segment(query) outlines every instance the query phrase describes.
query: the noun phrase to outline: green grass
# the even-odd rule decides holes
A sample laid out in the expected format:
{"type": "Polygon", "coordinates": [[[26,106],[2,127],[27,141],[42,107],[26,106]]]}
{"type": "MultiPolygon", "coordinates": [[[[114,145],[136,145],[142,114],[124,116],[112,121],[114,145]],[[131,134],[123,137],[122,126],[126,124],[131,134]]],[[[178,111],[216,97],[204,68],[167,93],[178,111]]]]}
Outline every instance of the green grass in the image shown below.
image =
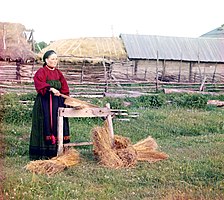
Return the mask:
{"type": "MultiPolygon", "coordinates": [[[[3,182],[5,199],[15,199],[68,200],[79,199],[90,200],[119,200],[146,200],[150,199],[154,200],[189,199],[197,200],[199,199],[214,200],[224,199],[224,133],[224,110],[215,108],[213,109],[193,109],[167,106],[155,108],[138,109],[133,107],[129,108],[130,112],[139,112],[141,116],[128,122],[123,122],[114,120],[114,130],[115,134],[121,135],[129,138],[134,143],[150,135],[156,139],[160,150],[170,155],[169,159],[152,164],[145,162],[139,162],[134,168],[118,169],[109,169],[102,166],[95,161],[91,147],[81,148],[77,148],[83,158],[81,163],[51,177],[33,174],[25,170],[24,166],[29,162],[28,155],[29,134],[31,125],[31,121],[25,123],[21,122],[22,125],[4,122],[2,130],[4,134],[6,145],[4,163],[4,171],[6,179],[3,182]]],[[[72,118],[70,121],[70,127],[73,141],[87,141],[91,140],[91,130],[94,126],[101,125],[103,121],[102,119],[72,118]]]]}

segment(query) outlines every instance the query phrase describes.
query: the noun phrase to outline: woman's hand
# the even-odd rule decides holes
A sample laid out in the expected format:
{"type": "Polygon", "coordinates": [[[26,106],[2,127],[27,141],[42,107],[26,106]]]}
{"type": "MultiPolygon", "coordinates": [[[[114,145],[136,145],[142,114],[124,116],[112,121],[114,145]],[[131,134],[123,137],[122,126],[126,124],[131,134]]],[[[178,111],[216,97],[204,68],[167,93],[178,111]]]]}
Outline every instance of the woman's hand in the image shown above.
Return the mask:
{"type": "Polygon", "coordinates": [[[56,89],[54,88],[50,88],[49,92],[50,91],[54,93],[53,94],[56,96],[60,96],[60,92],[56,89]]]}

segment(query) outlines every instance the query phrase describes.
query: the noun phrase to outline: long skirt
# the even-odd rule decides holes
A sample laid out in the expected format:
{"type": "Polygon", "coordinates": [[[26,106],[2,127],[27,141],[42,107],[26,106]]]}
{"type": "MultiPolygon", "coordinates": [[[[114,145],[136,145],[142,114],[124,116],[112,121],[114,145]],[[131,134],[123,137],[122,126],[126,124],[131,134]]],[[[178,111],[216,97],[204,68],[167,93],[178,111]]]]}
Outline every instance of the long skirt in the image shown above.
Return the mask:
{"type": "MultiPolygon", "coordinates": [[[[65,107],[64,102],[64,98],[56,96],[48,92],[43,96],[40,94],[37,95],[34,105],[32,115],[32,126],[30,138],[29,153],[31,160],[42,159],[48,159],[53,157],[57,155],[57,125],[58,107],[65,107]],[[56,139],[55,143],[50,139],[52,136],[56,139]]],[[[68,118],[64,118],[63,123],[63,127],[64,143],[70,142],[69,133],[69,127],[68,118]]]]}

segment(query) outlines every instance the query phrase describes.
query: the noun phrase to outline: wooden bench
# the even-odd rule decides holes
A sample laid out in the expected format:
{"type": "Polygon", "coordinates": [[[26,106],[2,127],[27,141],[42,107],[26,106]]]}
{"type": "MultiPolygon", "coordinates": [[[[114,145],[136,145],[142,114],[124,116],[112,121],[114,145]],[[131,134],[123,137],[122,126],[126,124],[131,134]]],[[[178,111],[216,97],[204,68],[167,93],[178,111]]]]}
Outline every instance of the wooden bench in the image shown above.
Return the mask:
{"type": "Polygon", "coordinates": [[[113,140],[114,136],[114,132],[113,129],[112,118],[113,112],[111,112],[110,106],[109,102],[107,105],[106,103],[106,107],[100,108],[85,108],[81,109],[69,108],[59,108],[58,111],[58,134],[57,132],[58,140],[58,148],[57,155],[61,155],[63,152],[64,145],[65,146],[74,146],[91,145],[92,143],[93,142],[89,142],[73,143],[63,144],[63,118],[66,117],[105,117],[108,123],[110,136],[113,140]]]}

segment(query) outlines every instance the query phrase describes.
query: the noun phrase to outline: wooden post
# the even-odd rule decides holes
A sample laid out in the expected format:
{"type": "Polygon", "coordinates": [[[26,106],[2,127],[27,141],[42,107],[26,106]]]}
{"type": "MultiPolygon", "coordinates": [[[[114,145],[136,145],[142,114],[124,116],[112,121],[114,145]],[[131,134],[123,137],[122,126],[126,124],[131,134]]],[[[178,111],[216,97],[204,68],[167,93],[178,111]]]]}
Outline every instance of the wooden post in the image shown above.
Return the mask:
{"type": "Polygon", "coordinates": [[[200,83],[202,80],[202,74],[200,66],[200,56],[198,51],[198,66],[200,79],[200,83]]]}
{"type": "Polygon", "coordinates": [[[134,63],[134,76],[137,77],[138,65],[138,61],[137,59],[134,63]]]}
{"type": "Polygon", "coordinates": [[[108,92],[108,78],[107,69],[105,63],[104,56],[103,58],[103,62],[104,72],[105,86],[104,92],[108,92]]]}
{"type": "Polygon", "coordinates": [[[166,61],[164,59],[162,62],[162,69],[163,67],[162,73],[161,80],[162,82],[164,78],[166,73],[166,61]]]}
{"type": "Polygon", "coordinates": [[[178,82],[180,82],[181,76],[182,62],[182,51],[181,53],[181,59],[179,69],[178,82]]]}
{"type": "Polygon", "coordinates": [[[199,91],[203,91],[204,89],[205,82],[207,77],[205,75],[204,78],[199,89],[199,91]]]}
{"type": "Polygon", "coordinates": [[[192,62],[190,62],[189,71],[189,82],[192,82],[192,62]]]}
{"type": "Polygon", "coordinates": [[[158,52],[157,50],[157,54],[156,67],[156,93],[158,90],[158,69],[159,59],[158,55],[159,57],[158,52]]]}
{"type": "Polygon", "coordinates": [[[212,83],[216,82],[215,81],[215,77],[217,68],[217,62],[215,65],[214,73],[213,71],[212,83]]]}
{"type": "Polygon", "coordinates": [[[6,50],[6,31],[5,24],[3,24],[3,39],[2,37],[3,41],[3,49],[6,50]]]}
{"type": "Polygon", "coordinates": [[[84,73],[85,59],[84,57],[82,68],[81,66],[81,72],[80,83],[84,82],[83,81],[84,73]]]}
{"type": "MultiPolygon", "coordinates": [[[[110,131],[110,136],[112,140],[111,139],[112,143],[113,144],[111,144],[113,148],[114,142],[114,133],[112,121],[112,116],[110,115],[108,115],[106,119],[108,123],[109,133],[110,131]]],[[[107,102],[106,107],[110,109],[110,104],[108,103],[107,102]]]]}
{"type": "Polygon", "coordinates": [[[58,111],[58,136],[57,134],[58,140],[58,146],[57,155],[61,155],[63,152],[63,116],[60,116],[60,113],[63,108],[59,108],[58,111]]]}

